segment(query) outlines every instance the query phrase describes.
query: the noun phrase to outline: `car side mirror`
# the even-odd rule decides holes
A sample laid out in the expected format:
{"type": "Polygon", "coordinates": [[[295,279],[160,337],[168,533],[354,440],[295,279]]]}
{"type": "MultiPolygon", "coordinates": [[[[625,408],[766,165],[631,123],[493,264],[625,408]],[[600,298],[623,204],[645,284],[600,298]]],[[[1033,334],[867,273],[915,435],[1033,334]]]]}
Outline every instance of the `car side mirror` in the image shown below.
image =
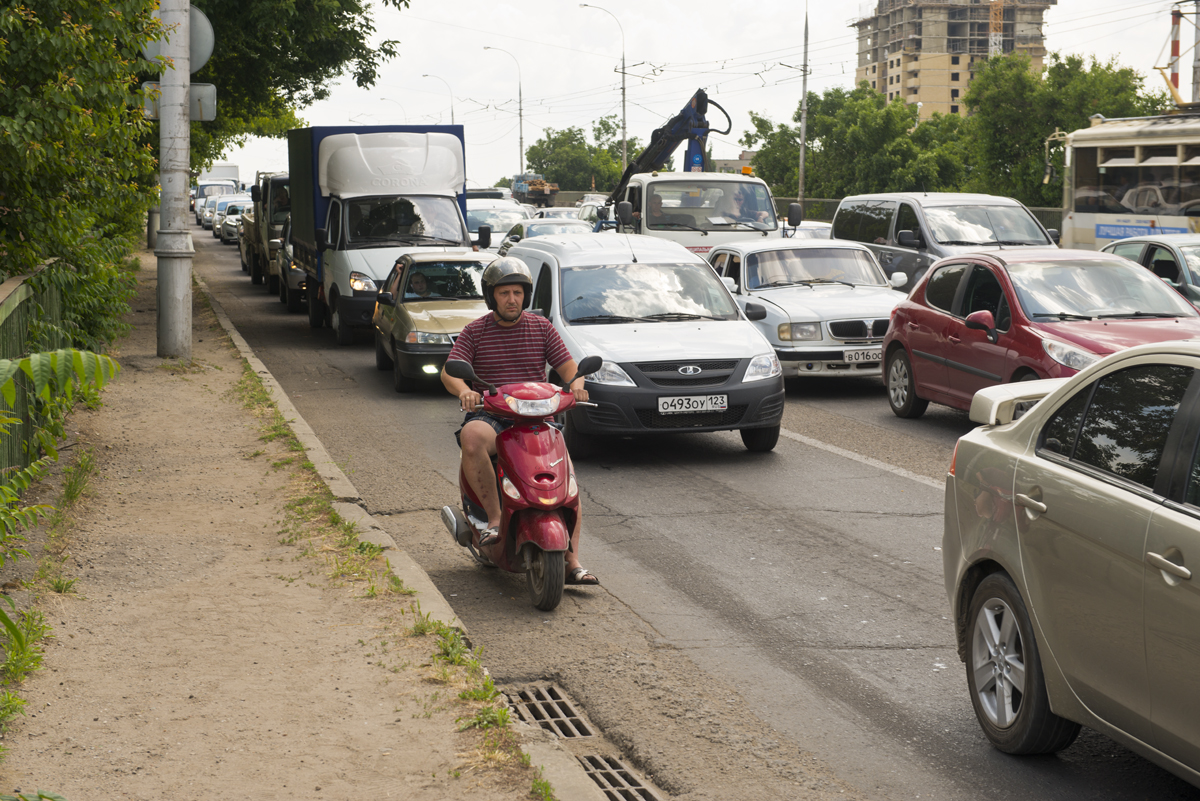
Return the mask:
{"type": "Polygon", "coordinates": [[[477,243],[480,249],[486,249],[490,247],[492,230],[490,225],[480,225],[478,229],[478,238],[477,243]]]}
{"type": "Polygon", "coordinates": [[[888,280],[890,285],[895,289],[899,289],[908,283],[908,277],[906,273],[902,271],[897,271],[892,273],[888,280]]]}
{"type": "Polygon", "coordinates": [[[391,292],[382,291],[378,293],[376,300],[380,305],[395,306],[395,300],[391,292]]]}
{"type": "Polygon", "coordinates": [[[632,204],[628,201],[622,201],[616,205],[617,218],[622,224],[627,226],[633,224],[633,217],[632,204]]]}
{"type": "Polygon", "coordinates": [[[1061,237],[1059,229],[1047,229],[1047,232],[1051,240],[1055,245],[1059,245],[1061,237]]]}
{"type": "Polygon", "coordinates": [[[968,329],[977,330],[981,330],[985,332],[990,342],[994,344],[998,341],[998,333],[995,327],[995,321],[992,312],[985,310],[981,310],[972,313],[967,316],[965,320],[965,325],[968,329]]]}
{"type": "Polygon", "coordinates": [[[767,311],[765,307],[760,304],[751,302],[746,304],[744,311],[746,318],[751,321],[759,321],[767,318],[767,311]]]}
{"type": "Polygon", "coordinates": [[[897,241],[900,246],[906,248],[917,249],[921,247],[921,238],[914,232],[910,230],[902,230],[897,232],[897,241]]]}
{"type": "Polygon", "coordinates": [[[788,207],[787,219],[788,225],[794,228],[800,225],[803,221],[804,217],[802,204],[798,203],[791,203],[788,207]]]}
{"type": "Polygon", "coordinates": [[[511,243],[517,243],[521,241],[521,237],[518,233],[508,236],[507,241],[511,243]]]}
{"type": "Polygon", "coordinates": [[[316,243],[316,248],[318,252],[323,252],[328,249],[327,232],[325,228],[318,228],[314,231],[316,243]]]}
{"type": "Polygon", "coordinates": [[[735,280],[730,276],[722,276],[721,280],[724,286],[728,289],[731,294],[735,294],[737,290],[737,285],[735,280]]]}
{"type": "Polygon", "coordinates": [[[609,220],[610,211],[608,206],[598,207],[596,212],[598,219],[603,220],[609,220]]]}
{"type": "Polygon", "coordinates": [[[283,243],[281,239],[272,239],[268,242],[269,251],[273,254],[282,248],[283,243]]]}
{"type": "Polygon", "coordinates": [[[260,203],[262,199],[261,196],[261,187],[257,185],[252,186],[250,191],[252,202],[256,203],[260,203]]]}

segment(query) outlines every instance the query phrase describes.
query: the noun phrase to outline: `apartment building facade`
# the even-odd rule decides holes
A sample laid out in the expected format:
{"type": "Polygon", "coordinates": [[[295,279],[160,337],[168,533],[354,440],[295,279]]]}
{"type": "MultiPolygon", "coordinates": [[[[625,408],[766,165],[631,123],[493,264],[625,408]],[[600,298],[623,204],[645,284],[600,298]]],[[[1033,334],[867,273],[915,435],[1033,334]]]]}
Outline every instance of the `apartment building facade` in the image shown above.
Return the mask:
{"type": "Polygon", "coordinates": [[[992,53],[1023,53],[1031,58],[1033,70],[1041,70],[1046,53],[1043,32],[1043,14],[1058,0],[879,0],[861,7],[859,18],[850,24],[858,30],[858,59],[855,84],[864,81],[891,100],[898,99],[919,105],[921,120],[936,112],[966,115],[966,108],[962,101],[977,63],[992,53]]]}

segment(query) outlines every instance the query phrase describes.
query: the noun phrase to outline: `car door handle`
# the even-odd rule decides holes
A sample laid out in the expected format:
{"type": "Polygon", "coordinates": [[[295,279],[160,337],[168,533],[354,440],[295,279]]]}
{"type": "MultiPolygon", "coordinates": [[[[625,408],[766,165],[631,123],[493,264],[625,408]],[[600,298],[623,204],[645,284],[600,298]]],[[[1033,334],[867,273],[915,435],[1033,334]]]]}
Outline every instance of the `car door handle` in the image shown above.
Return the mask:
{"type": "Polygon", "coordinates": [[[906,323],[907,327],[911,330],[919,330],[919,324],[910,321],[906,323]]]}
{"type": "Polygon", "coordinates": [[[1147,561],[1155,567],[1163,571],[1185,580],[1190,580],[1192,575],[1191,571],[1184,567],[1173,563],[1157,553],[1147,552],[1146,557],[1147,561]]]}
{"type": "Polygon", "coordinates": [[[948,336],[948,341],[952,343],[957,344],[961,342],[961,338],[951,335],[948,336]]]}
{"type": "Polygon", "coordinates": [[[1020,506],[1030,509],[1039,513],[1039,514],[1047,512],[1048,507],[1044,504],[1034,499],[1027,495],[1017,493],[1014,497],[1015,503],[1020,506]]]}

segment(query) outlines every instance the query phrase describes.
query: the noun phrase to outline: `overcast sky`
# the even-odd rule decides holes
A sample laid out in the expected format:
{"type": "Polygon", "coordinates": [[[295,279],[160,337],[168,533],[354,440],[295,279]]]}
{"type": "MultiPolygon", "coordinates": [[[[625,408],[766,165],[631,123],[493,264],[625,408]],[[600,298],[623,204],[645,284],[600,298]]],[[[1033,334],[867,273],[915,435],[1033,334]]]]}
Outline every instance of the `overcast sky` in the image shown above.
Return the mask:
{"type": "MultiPolygon", "coordinates": [[[[454,121],[465,126],[468,185],[489,186],[519,170],[518,69],[523,99],[525,148],[543,136],[545,129],[583,128],[590,138],[593,120],[621,112],[622,27],[626,68],[628,134],[645,142],[654,129],[680,110],[697,88],[703,88],[731,114],[732,132],[709,137],[716,158],[736,158],[751,110],[777,121],[788,120],[799,105],[803,56],[804,0],[760,0],[752,5],[712,0],[644,0],[640,2],[598,3],[614,15],[567,0],[415,0],[402,12],[374,5],[377,38],[398,39],[400,56],[382,66],[376,87],[364,91],[345,78],[338,81],[330,98],[298,112],[309,125],[450,124],[452,96],[454,121]]],[[[1044,17],[1047,50],[1095,56],[1137,69],[1155,91],[1165,85],[1153,66],[1167,66],[1171,0],[1059,0],[1044,17]]],[[[873,13],[874,0],[816,0],[809,7],[810,91],[853,85],[857,55],[852,19],[873,13]]],[[[257,139],[224,157],[240,166],[243,180],[252,180],[256,170],[287,170],[286,141],[257,139]]],[[[1192,17],[1184,17],[1181,92],[1190,100],[1192,17]]],[[[709,123],[724,128],[720,112],[710,108],[709,123]]]]}

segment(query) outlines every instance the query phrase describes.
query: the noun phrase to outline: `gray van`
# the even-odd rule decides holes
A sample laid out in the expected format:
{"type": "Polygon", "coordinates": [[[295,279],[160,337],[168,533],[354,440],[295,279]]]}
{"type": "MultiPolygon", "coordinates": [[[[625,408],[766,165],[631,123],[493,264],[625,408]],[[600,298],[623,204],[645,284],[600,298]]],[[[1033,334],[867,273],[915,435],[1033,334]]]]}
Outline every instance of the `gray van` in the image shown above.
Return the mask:
{"type": "Polygon", "coordinates": [[[887,275],[901,270],[910,277],[903,291],[911,290],[934,261],[947,256],[1014,246],[1054,247],[1059,241],[1059,231],[1046,229],[1024,205],[1011,198],[982,194],[950,193],[883,193],[846,197],[840,203],[833,219],[832,238],[861,242],[873,251],[887,275]]]}

